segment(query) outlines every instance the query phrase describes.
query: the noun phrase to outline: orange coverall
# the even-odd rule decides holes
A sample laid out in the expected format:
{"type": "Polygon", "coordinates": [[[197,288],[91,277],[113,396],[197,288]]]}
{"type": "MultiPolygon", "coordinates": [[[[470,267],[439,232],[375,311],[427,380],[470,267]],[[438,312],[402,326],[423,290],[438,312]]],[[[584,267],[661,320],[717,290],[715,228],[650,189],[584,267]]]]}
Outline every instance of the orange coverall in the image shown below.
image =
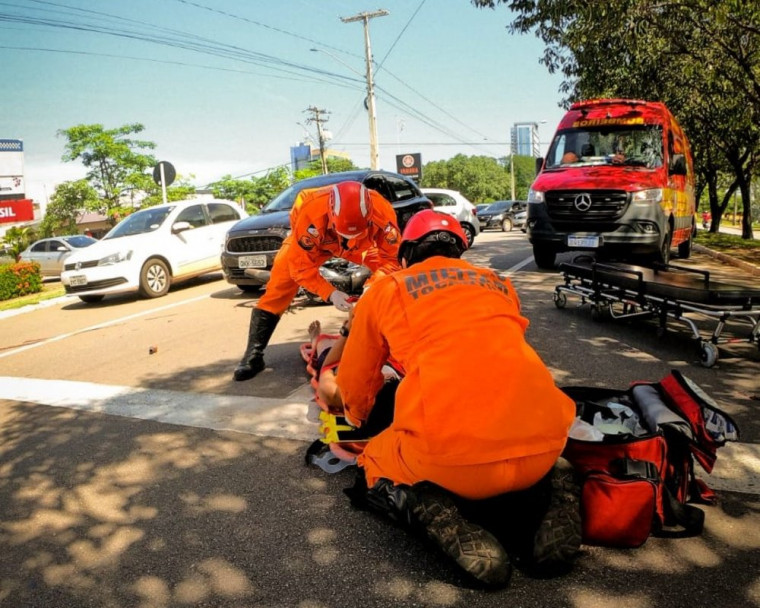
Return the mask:
{"type": "Polygon", "coordinates": [[[399,268],[397,254],[400,238],[395,211],[387,200],[376,191],[370,190],[372,209],[368,231],[362,237],[348,241],[336,234],[330,226],[329,206],[331,186],[324,188],[310,189],[300,192],[290,213],[291,232],[276,255],[265,292],[258,301],[257,307],[277,315],[284,314],[301,286],[328,302],[330,295],[336,288],[320,275],[319,268],[326,260],[336,257],[367,266],[375,274],[389,274],[399,268]]]}
{"type": "Polygon", "coordinates": [[[510,281],[464,260],[435,256],[377,281],[355,306],[351,329],[336,376],[348,420],[355,424],[365,423],[383,379],[380,369],[390,355],[407,370],[397,392],[393,424],[369,441],[357,462],[365,471],[369,488],[381,477],[407,486],[427,479],[465,498],[479,499],[529,487],[548,473],[563,449],[576,410],[573,401],[557,388],[548,369],[523,336],[529,321],[520,314],[518,297],[510,281]]]}

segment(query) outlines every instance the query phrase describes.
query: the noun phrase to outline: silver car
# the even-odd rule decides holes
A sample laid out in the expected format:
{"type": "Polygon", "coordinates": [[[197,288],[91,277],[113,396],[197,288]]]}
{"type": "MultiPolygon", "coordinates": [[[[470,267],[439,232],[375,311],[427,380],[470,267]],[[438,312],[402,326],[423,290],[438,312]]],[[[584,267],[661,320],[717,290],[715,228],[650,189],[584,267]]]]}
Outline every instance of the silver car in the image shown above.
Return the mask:
{"type": "Polygon", "coordinates": [[[422,188],[422,193],[433,202],[434,210],[452,215],[458,219],[467,237],[468,243],[468,247],[471,247],[475,238],[480,232],[480,225],[476,213],[475,205],[459,192],[454,190],[435,188],[422,188]]]}
{"type": "Polygon", "coordinates": [[[85,248],[97,242],[94,238],[82,235],[66,236],[47,238],[36,241],[20,254],[20,261],[37,262],[40,266],[42,277],[55,277],[60,276],[66,259],[74,252],[85,248]]]}

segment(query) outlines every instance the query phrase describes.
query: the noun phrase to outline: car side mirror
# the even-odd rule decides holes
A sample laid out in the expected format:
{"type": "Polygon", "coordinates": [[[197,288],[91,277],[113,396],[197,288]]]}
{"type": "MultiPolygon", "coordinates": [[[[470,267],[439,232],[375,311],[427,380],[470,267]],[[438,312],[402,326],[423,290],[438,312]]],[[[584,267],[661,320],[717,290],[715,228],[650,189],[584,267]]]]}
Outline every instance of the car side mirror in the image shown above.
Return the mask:
{"type": "Polygon", "coordinates": [[[537,176],[540,172],[543,166],[544,158],[542,157],[537,157],[535,160],[535,173],[537,176]]]}
{"type": "Polygon", "coordinates": [[[186,221],[177,221],[172,226],[172,233],[176,234],[188,230],[192,228],[190,223],[186,221]]]}
{"type": "Polygon", "coordinates": [[[670,167],[670,171],[669,171],[671,175],[680,175],[684,176],[688,174],[687,173],[686,159],[684,154],[674,154],[671,160],[670,167]]]}
{"type": "Polygon", "coordinates": [[[67,252],[68,250],[66,247],[61,245],[62,246],[57,247],[56,251],[61,252],[67,252]]]}

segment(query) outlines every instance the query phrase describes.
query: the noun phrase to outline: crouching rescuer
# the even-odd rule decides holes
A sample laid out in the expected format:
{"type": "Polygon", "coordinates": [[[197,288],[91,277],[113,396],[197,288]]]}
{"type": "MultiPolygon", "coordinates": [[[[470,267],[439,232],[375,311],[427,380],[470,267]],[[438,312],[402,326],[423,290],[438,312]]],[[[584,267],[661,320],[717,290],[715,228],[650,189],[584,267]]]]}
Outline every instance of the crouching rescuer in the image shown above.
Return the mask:
{"type": "Polygon", "coordinates": [[[355,506],[376,511],[424,535],[469,575],[486,585],[506,586],[515,564],[540,577],[566,572],[577,554],[581,543],[579,487],[570,464],[559,458],[575,414],[575,403],[557,388],[548,369],[523,336],[529,321],[520,314],[520,301],[510,281],[460,259],[468,244],[457,219],[427,209],[416,214],[405,227],[398,254],[402,270],[377,280],[356,304],[337,379],[348,422],[359,427],[367,421],[383,382],[382,367],[391,356],[406,372],[397,389],[393,422],[370,440],[358,458],[359,472],[355,486],[346,490],[355,506]],[[476,393],[464,379],[482,379],[476,393]]]}
{"type": "Polygon", "coordinates": [[[390,203],[381,195],[358,182],[347,181],[322,188],[305,190],[298,195],[290,215],[292,232],[284,241],[275,258],[266,290],[252,312],[247,346],[242,359],[234,371],[234,379],[240,381],[252,378],[265,368],[263,353],[282,315],[287,309],[301,287],[334,304],[339,310],[348,311],[351,307],[346,294],[336,288],[320,275],[319,267],[333,256],[364,265],[377,274],[386,274],[398,269],[397,253],[400,236],[395,213],[390,203]]]}

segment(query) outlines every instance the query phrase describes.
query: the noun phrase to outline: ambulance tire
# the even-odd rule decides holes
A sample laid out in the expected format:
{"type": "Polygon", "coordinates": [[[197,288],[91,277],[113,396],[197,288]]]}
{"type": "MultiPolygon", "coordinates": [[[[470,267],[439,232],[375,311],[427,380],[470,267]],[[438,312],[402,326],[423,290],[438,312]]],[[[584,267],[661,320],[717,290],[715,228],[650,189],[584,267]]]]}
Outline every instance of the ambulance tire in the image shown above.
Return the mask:
{"type": "Polygon", "coordinates": [[[690,234],[688,239],[678,245],[678,257],[681,259],[687,259],[691,256],[692,248],[693,230],[690,234]]]}
{"type": "Polygon", "coordinates": [[[667,266],[670,260],[670,252],[672,241],[672,231],[668,228],[666,233],[661,244],[659,252],[655,256],[655,261],[660,264],[667,266]]]}
{"type": "Polygon", "coordinates": [[[534,260],[537,266],[542,269],[554,269],[556,258],[556,251],[550,248],[541,246],[534,244],[533,247],[533,252],[534,260]]]}

